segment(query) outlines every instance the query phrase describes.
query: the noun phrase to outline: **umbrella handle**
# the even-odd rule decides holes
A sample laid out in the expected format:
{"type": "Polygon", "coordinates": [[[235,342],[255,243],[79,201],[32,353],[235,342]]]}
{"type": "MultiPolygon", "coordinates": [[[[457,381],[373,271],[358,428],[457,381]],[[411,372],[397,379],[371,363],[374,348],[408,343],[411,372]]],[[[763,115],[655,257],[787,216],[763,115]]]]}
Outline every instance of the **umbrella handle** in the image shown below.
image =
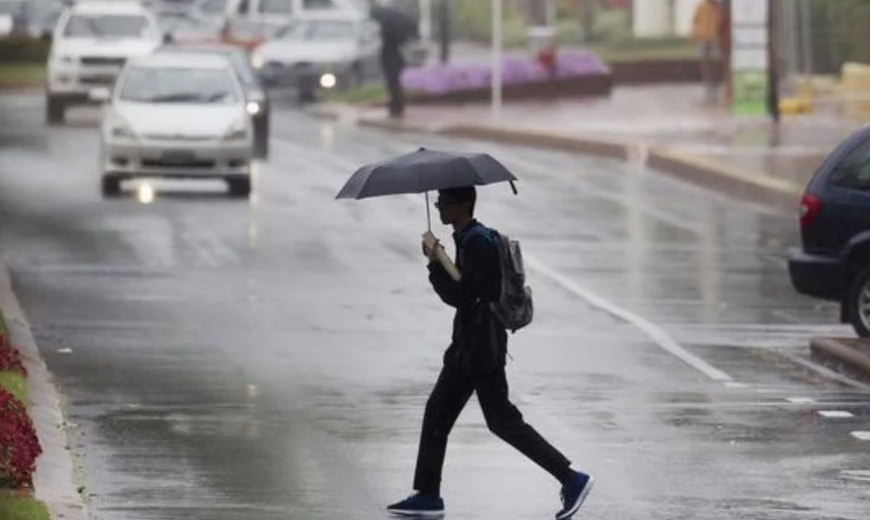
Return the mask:
{"type": "Polygon", "coordinates": [[[429,192],[427,191],[426,190],[425,195],[426,214],[427,216],[427,230],[431,232],[431,218],[430,209],[429,192]]]}
{"type": "Polygon", "coordinates": [[[512,179],[509,183],[513,192],[514,195],[518,195],[518,191],[513,180],[512,179]]]}

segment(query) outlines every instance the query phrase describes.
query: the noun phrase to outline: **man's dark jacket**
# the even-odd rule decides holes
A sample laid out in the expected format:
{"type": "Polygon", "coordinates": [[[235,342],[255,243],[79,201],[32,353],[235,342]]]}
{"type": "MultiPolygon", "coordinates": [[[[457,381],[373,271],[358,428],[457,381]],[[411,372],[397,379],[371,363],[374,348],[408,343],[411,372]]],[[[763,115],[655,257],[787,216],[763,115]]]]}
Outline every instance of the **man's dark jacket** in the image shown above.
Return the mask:
{"type": "Polygon", "coordinates": [[[456,283],[437,260],[429,263],[429,279],[435,291],[446,304],[456,308],[453,326],[452,343],[445,353],[445,362],[459,361],[468,375],[484,375],[504,366],[507,343],[506,331],[489,309],[489,302],[497,301],[501,288],[501,276],[498,245],[492,230],[473,219],[466,227],[453,233],[456,250],[455,262],[461,274],[461,280],[456,283]]]}

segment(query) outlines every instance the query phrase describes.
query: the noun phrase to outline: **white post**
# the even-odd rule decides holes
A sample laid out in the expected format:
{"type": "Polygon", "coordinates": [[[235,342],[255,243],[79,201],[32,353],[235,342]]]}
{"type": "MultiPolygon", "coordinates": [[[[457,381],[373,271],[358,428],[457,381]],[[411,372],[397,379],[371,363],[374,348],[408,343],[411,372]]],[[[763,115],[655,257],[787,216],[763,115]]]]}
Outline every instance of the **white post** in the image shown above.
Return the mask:
{"type": "Polygon", "coordinates": [[[419,30],[421,39],[427,49],[431,41],[432,27],[432,11],[431,0],[419,0],[419,9],[420,13],[419,26],[419,30]]]}
{"type": "Polygon", "coordinates": [[[557,0],[546,0],[546,25],[555,29],[556,22],[557,16],[557,0]]]}
{"type": "Polygon", "coordinates": [[[502,100],[502,32],[503,8],[503,0],[492,0],[492,79],[491,83],[492,91],[492,115],[494,120],[499,120],[501,116],[502,100]]]}

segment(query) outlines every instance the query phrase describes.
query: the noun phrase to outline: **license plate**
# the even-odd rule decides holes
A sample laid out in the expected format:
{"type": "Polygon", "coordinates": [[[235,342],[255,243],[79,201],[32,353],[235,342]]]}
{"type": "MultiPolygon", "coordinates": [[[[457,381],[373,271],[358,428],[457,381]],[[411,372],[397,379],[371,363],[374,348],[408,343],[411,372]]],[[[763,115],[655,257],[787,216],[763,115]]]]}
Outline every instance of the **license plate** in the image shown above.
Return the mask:
{"type": "Polygon", "coordinates": [[[161,160],[168,163],[182,163],[189,162],[195,159],[195,154],[191,151],[175,150],[164,152],[161,156],[161,160]]]}
{"type": "Polygon", "coordinates": [[[101,83],[109,84],[115,81],[116,77],[113,75],[104,74],[100,75],[89,75],[83,76],[82,81],[92,83],[101,83]]]}

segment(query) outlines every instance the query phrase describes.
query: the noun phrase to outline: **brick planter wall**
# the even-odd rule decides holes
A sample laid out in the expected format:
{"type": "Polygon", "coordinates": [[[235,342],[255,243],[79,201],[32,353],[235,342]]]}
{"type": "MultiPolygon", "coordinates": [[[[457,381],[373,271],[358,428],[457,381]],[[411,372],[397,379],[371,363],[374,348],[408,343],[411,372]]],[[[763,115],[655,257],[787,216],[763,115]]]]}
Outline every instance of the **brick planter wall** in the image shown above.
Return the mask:
{"type": "MultiPolygon", "coordinates": [[[[586,76],[581,78],[571,78],[539,83],[532,83],[507,86],[503,86],[503,99],[507,101],[562,98],[575,97],[601,97],[610,95],[614,83],[612,75],[608,74],[586,76]]],[[[422,93],[408,93],[407,101],[414,104],[427,105],[444,103],[448,104],[487,101],[491,98],[491,89],[487,87],[439,95],[433,95],[422,93]]]]}
{"type": "Polygon", "coordinates": [[[635,85],[665,83],[684,83],[701,82],[700,59],[686,59],[672,60],[647,60],[635,62],[626,62],[609,64],[613,73],[613,80],[616,85],[635,85]]]}

